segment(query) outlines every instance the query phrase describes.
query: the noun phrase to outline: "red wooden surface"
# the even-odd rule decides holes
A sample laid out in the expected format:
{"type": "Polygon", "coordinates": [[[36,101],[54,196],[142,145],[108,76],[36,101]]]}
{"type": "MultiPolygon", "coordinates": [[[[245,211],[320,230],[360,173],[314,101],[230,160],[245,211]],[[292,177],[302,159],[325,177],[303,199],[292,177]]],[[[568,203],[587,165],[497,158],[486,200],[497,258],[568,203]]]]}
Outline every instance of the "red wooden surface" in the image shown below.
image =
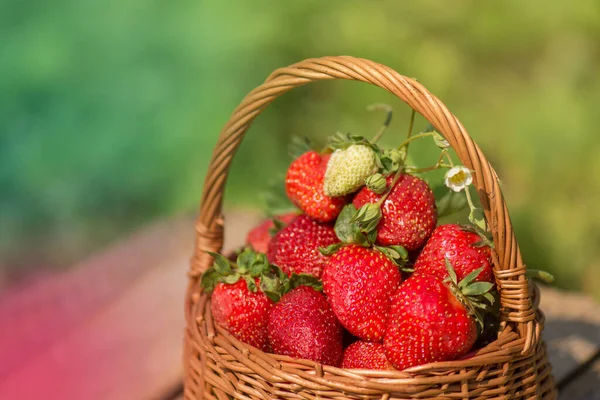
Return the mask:
{"type": "MultiPolygon", "coordinates": [[[[194,233],[192,218],[182,218],[174,221],[161,222],[125,239],[65,272],[30,285],[13,288],[0,296],[0,399],[20,400],[37,399],[117,400],[124,399],[165,399],[180,383],[184,292],[187,281],[185,273],[191,253],[194,233]]],[[[542,308],[547,316],[545,335],[556,380],[567,380],[561,399],[600,399],[600,368],[598,362],[592,362],[579,376],[572,375],[600,350],[600,307],[591,298],[542,287],[542,308]]],[[[238,212],[227,215],[226,248],[232,248],[242,243],[246,230],[258,220],[255,214],[238,212]]]]}

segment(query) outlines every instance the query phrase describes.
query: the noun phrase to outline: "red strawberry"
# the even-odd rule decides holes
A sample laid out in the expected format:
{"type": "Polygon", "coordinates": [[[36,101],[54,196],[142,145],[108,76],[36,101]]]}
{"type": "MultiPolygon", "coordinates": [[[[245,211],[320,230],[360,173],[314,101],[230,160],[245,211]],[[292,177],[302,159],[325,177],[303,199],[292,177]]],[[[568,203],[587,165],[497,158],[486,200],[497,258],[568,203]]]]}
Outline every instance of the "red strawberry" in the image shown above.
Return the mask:
{"type": "Polygon", "coordinates": [[[329,258],[323,272],[323,287],[333,310],[341,323],[350,333],[364,340],[379,342],[383,340],[390,298],[400,283],[401,279],[401,274],[398,267],[388,258],[378,251],[356,245],[348,245],[340,249],[329,258]]]}
{"type": "Polygon", "coordinates": [[[432,274],[443,279],[448,276],[445,259],[449,261],[454,269],[459,281],[475,270],[484,267],[475,280],[478,281],[493,282],[494,278],[493,273],[490,247],[486,245],[474,245],[483,241],[480,235],[455,224],[439,225],[430,237],[414,265],[415,272],[432,274]]]}
{"type": "Polygon", "coordinates": [[[313,220],[306,215],[299,215],[273,237],[269,243],[267,257],[270,262],[280,267],[286,274],[290,275],[294,273],[298,274],[303,273],[312,275],[316,277],[320,277],[327,258],[318,251],[319,247],[326,247],[335,243],[339,242],[334,230],[333,225],[320,223],[313,220]]]}
{"type": "Polygon", "coordinates": [[[284,295],[279,302],[274,305],[269,313],[268,324],[268,332],[269,342],[274,353],[299,358],[308,359],[327,365],[338,366],[342,356],[342,329],[324,295],[313,288],[306,286],[300,286],[284,295]]]}
{"type": "Polygon", "coordinates": [[[376,343],[364,341],[357,341],[346,348],[344,352],[341,367],[351,369],[370,369],[387,370],[394,369],[386,357],[384,347],[381,343],[376,343]]]}
{"type": "MultiPolygon", "coordinates": [[[[387,358],[395,368],[402,370],[414,366],[431,362],[452,360],[462,357],[471,349],[477,338],[477,330],[476,321],[467,308],[470,300],[459,292],[458,285],[446,282],[436,276],[425,274],[418,274],[412,276],[400,285],[395,294],[390,307],[384,343],[387,358]]],[[[478,289],[483,285],[489,290],[492,284],[480,282],[472,284],[479,285],[478,289]]],[[[478,290],[473,287],[472,293],[482,294],[482,290],[478,290]]]]}
{"type": "Polygon", "coordinates": [[[323,184],[325,172],[331,154],[322,155],[314,151],[308,151],[293,161],[288,169],[285,181],[286,191],[287,195],[291,201],[304,211],[307,215],[316,220],[322,222],[326,222],[333,221],[347,202],[346,197],[329,197],[324,194],[323,184]]]}
{"type": "Polygon", "coordinates": [[[277,216],[265,220],[248,232],[246,239],[246,244],[251,247],[255,252],[266,253],[268,248],[268,244],[272,237],[271,232],[274,227],[275,229],[275,224],[274,220],[281,222],[285,226],[294,218],[298,215],[298,213],[293,212],[277,216]]]}
{"type": "MultiPolygon", "coordinates": [[[[215,323],[222,327],[239,340],[265,351],[269,350],[268,342],[267,323],[268,313],[274,302],[270,299],[260,290],[253,292],[248,289],[246,281],[243,278],[233,284],[229,284],[220,282],[216,286],[212,294],[212,298],[211,309],[215,323]]],[[[258,285],[258,279],[255,279],[256,284],[258,285]]]]}
{"type": "MultiPolygon", "coordinates": [[[[435,199],[433,193],[425,181],[411,175],[401,174],[389,195],[381,206],[382,217],[377,227],[378,232],[376,243],[383,246],[400,245],[410,251],[419,249],[424,244],[435,228],[437,221],[437,215],[435,199]]],[[[385,194],[378,194],[365,187],[358,192],[353,201],[354,206],[358,209],[368,203],[375,203],[385,194]]],[[[393,176],[388,176],[387,181],[388,185],[392,184],[393,176]]]]}

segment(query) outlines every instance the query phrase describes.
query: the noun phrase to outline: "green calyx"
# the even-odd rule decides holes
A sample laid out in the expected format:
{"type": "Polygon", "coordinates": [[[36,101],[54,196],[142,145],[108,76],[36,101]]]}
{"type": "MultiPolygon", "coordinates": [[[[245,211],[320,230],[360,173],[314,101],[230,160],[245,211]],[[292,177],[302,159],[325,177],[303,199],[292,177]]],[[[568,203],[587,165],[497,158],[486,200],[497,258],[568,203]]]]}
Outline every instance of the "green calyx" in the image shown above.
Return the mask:
{"type": "Polygon", "coordinates": [[[382,216],[381,211],[378,205],[369,203],[358,209],[351,203],[343,208],[336,221],[334,228],[335,233],[340,241],[346,244],[354,243],[364,246],[371,246],[375,241],[377,236],[377,232],[376,228],[382,216]]]}
{"type": "Polygon", "coordinates": [[[322,291],[322,283],[313,276],[305,274],[293,274],[290,278],[277,266],[269,263],[265,254],[255,252],[250,249],[245,249],[238,255],[235,263],[218,253],[208,252],[214,259],[214,264],[202,275],[201,285],[207,292],[211,292],[218,283],[234,284],[241,279],[245,280],[250,291],[255,292],[260,289],[272,300],[276,302],[287,292],[299,286],[309,286],[322,291]],[[255,284],[258,277],[259,287],[255,284]]]}
{"type": "Polygon", "coordinates": [[[346,149],[353,145],[364,145],[369,147],[375,150],[379,148],[363,136],[350,134],[350,133],[337,132],[333,135],[329,137],[329,147],[334,150],[339,149],[346,149]]]}
{"type": "Polygon", "coordinates": [[[384,176],[380,173],[375,173],[367,178],[365,181],[365,185],[366,185],[368,189],[377,194],[383,194],[387,189],[387,182],[384,176]]]}
{"type": "Polygon", "coordinates": [[[483,329],[484,320],[485,314],[491,312],[493,306],[498,303],[497,298],[497,293],[491,289],[495,286],[489,282],[476,282],[475,280],[482,271],[483,267],[477,269],[473,271],[466,276],[459,282],[456,273],[449,260],[445,257],[445,262],[448,273],[448,277],[443,281],[453,294],[466,308],[469,314],[474,317],[480,329],[483,329]]]}
{"type": "Polygon", "coordinates": [[[319,249],[322,254],[329,256],[333,254],[345,245],[352,244],[356,244],[365,247],[371,247],[380,252],[387,257],[404,271],[409,272],[413,271],[402,267],[408,263],[408,252],[403,246],[377,246],[375,243],[377,236],[377,227],[382,216],[381,210],[379,204],[375,203],[368,203],[357,210],[353,204],[349,204],[344,207],[338,217],[334,226],[334,230],[340,242],[327,247],[319,249]]]}

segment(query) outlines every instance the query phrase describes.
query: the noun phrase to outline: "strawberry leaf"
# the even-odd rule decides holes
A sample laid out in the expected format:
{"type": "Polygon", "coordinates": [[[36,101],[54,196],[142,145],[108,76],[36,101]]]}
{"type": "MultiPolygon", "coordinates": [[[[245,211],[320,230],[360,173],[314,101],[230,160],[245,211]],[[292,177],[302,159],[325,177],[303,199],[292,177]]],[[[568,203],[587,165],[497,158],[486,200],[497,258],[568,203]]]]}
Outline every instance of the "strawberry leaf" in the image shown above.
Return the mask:
{"type": "Polygon", "coordinates": [[[490,292],[488,292],[484,294],[484,298],[488,301],[490,305],[494,305],[496,300],[495,296],[490,292]]]}
{"type": "Polygon", "coordinates": [[[526,272],[526,276],[529,278],[537,279],[543,281],[541,282],[549,283],[553,283],[554,281],[554,276],[551,274],[545,271],[533,269],[528,269],[526,272]]]}
{"type": "Polygon", "coordinates": [[[257,291],[257,287],[255,282],[253,278],[247,275],[242,275],[243,279],[246,281],[248,289],[252,292],[256,292],[257,291]]]}
{"type": "Polygon", "coordinates": [[[214,258],[214,261],[213,266],[218,274],[223,275],[227,275],[231,273],[232,271],[231,265],[229,260],[222,255],[217,253],[211,252],[206,252],[214,258]]]}
{"type": "Polygon", "coordinates": [[[474,296],[483,295],[491,290],[493,286],[493,284],[489,282],[475,282],[462,289],[462,293],[468,296],[474,296]]]}
{"type": "Polygon", "coordinates": [[[345,243],[354,243],[355,241],[356,234],[361,232],[358,226],[350,221],[356,212],[356,208],[350,203],[343,208],[338,217],[334,226],[334,230],[338,238],[341,241],[345,243]]]}
{"type": "Polygon", "coordinates": [[[284,214],[289,212],[298,211],[297,207],[292,204],[286,193],[284,181],[285,174],[276,176],[268,182],[268,186],[261,195],[261,196],[267,216],[274,216],[284,214]]]}
{"type": "Polygon", "coordinates": [[[325,247],[319,247],[318,249],[320,253],[326,256],[330,256],[332,255],[344,245],[344,243],[340,242],[341,243],[336,243],[324,248],[325,247]]]}
{"type": "Polygon", "coordinates": [[[467,209],[468,209],[468,201],[462,192],[455,192],[449,189],[444,185],[440,185],[433,190],[435,196],[438,215],[438,219],[446,217],[467,209]]]}
{"type": "Polygon", "coordinates": [[[436,132],[435,133],[433,136],[434,143],[435,143],[437,147],[441,149],[445,149],[449,147],[450,146],[448,141],[440,134],[436,132]]]}
{"type": "Polygon", "coordinates": [[[469,285],[473,282],[474,282],[478,275],[483,271],[484,267],[482,267],[473,271],[466,276],[460,281],[458,285],[461,290],[469,285]]]}
{"type": "Polygon", "coordinates": [[[365,137],[359,135],[355,135],[348,133],[336,132],[335,134],[329,137],[329,147],[333,149],[345,149],[355,144],[361,144],[366,145],[375,149],[375,145],[371,144],[365,137]]]}
{"type": "Polygon", "coordinates": [[[204,272],[201,278],[201,285],[207,292],[211,292],[219,281],[220,276],[215,269],[211,267],[212,268],[210,268],[204,272]]]}
{"type": "Polygon", "coordinates": [[[260,288],[269,298],[275,302],[279,301],[282,294],[281,292],[282,284],[281,280],[277,276],[273,275],[262,275],[260,282],[260,288]]]}
{"type": "Polygon", "coordinates": [[[219,281],[222,282],[229,284],[233,284],[237,282],[241,278],[241,274],[239,273],[233,273],[235,274],[220,277],[219,281]]]}
{"type": "Polygon", "coordinates": [[[448,258],[446,256],[445,259],[445,265],[449,275],[448,279],[455,284],[457,284],[457,276],[448,258]]]}
{"type": "Polygon", "coordinates": [[[392,261],[396,265],[402,267],[408,262],[408,252],[404,247],[400,246],[390,246],[386,247],[380,246],[374,246],[375,249],[379,251],[392,261]]]}
{"type": "Polygon", "coordinates": [[[319,279],[311,275],[305,274],[292,274],[290,281],[290,291],[300,286],[308,286],[313,288],[319,291],[323,291],[322,283],[319,279]]]}
{"type": "Polygon", "coordinates": [[[288,147],[288,152],[294,159],[305,153],[309,151],[314,150],[314,146],[311,140],[307,136],[301,137],[297,136],[293,136],[288,147]]]}

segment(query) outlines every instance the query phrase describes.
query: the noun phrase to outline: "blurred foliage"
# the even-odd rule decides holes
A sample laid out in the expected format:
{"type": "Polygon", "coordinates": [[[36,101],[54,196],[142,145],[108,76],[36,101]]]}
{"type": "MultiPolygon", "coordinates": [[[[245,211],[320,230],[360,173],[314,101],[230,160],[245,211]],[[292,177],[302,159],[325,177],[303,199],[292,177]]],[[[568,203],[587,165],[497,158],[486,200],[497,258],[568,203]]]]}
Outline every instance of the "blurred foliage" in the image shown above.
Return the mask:
{"type": "MultiPolygon", "coordinates": [[[[600,102],[600,2],[593,0],[547,2],[542,0],[489,2],[458,0],[449,5],[438,1],[323,2],[315,0],[277,4],[264,0],[245,2],[183,0],[175,2],[152,0],[61,0],[29,2],[6,0],[0,3],[0,224],[1,262],[11,269],[65,265],[150,220],[196,209],[201,192],[201,185],[218,132],[242,97],[275,69],[312,56],[347,54],[373,59],[421,81],[459,117],[499,173],[526,263],[556,273],[559,286],[596,292],[600,266],[600,208],[596,207],[600,194],[600,140],[595,130],[600,102]]],[[[319,141],[337,130],[369,135],[375,132],[384,116],[364,111],[367,104],[387,101],[396,111],[387,140],[395,144],[405,132],[410,110],[391,95],[368,85],[343,82],[323,82],[297,89],[276,101],[256,121],[234,161],[226,199],[228,205],[259,205],[258,189],[266,187],[274,170],[283,171],[287,163],[286,144],[290,135],[308,135],[319,141]]],[[[426,165],[431,154],[415,146],[417,160],[426,165]]]]}

